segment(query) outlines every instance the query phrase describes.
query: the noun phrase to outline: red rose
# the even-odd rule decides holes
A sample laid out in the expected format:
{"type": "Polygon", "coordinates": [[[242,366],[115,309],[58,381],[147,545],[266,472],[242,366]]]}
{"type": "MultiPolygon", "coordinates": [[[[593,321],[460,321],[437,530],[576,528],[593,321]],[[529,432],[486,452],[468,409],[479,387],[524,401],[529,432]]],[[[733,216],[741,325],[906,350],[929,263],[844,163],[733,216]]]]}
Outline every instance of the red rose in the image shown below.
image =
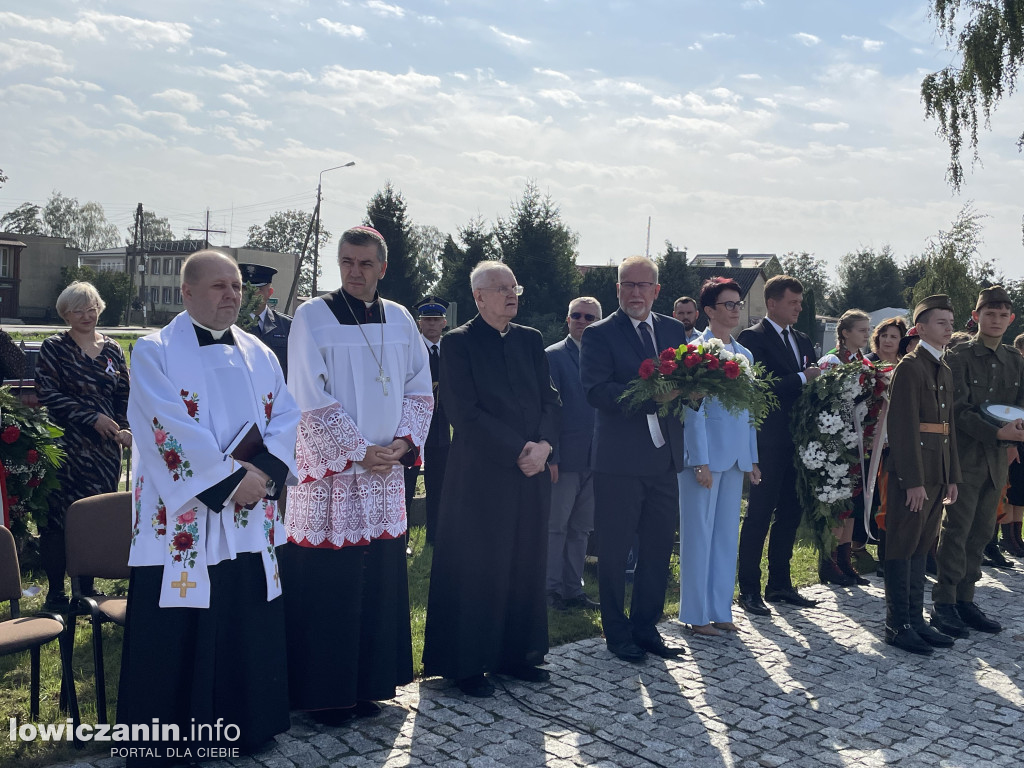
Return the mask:
{"type": "Polygon", "coordinates": [[[660,353],[659,358],[662,362],[669,361],[675,361],[676,351],[674,348],[667,348],[660,353]]]}
{"type": "Polygon", "coordinates": [[[741,370],[739,364],[734,361],[730,360],[724,363],[723,369],[726,379],[736,379],[740,374],[741,370]]]}
{"type": "Polygon", "coordinates": [[[655,366],[652,360],[648,359],[643,361],[639,369],[639,374],[641,378],[646,380],[655,374],[655,366]]]}
{"type": "Polygon", "coordinates": [[[866,375],[862,372],[859,377],[859,383],[862,387],[865,384],[866,380],[866,375]]]}
{"type": "Polygon", "coordinates": [[[682,359],[683,365],[687,368],[692,368],[698,365],[701,361],[701,356],[697,354],[693,353],[687,353],[682,359]]]}
{"type": "Polygon", "coordinates": [[[268,421],[272,417],[272,403],[268,401],[265,405],[265,416],[268,421]]]}
{"type": "Polygon", "coordinates": [[[0,440],[8,444],[13,444],[20,438],[20,429],[16,426],[12,425],[4,429],[0,435],[0,440]]]}
{"type": "Polygon", "coordinates": [[[713,371],[719,369],[720,365],[720,361],[717,357],[713,356],[705,356],[706,361],[708,369],[713,371]]]}
{"type": "Polygon", "coordinates": [[[884,392],[886,388],[886,383],[881,377],[877,378],[874,386],[873,393],[876,396],[880,396],[884,392]]]}
{"type": "Polygon", "coordinates": [[[186,400],[185,403],[189,416],[194,418],[196,416],[198,409],[198,405],[195,401],[191,400],[186,400]]]}
{"type": "Polygon", "coordinates": [[[189,391],[182,389],[184,390],[180,390],[180,396],[185,397],[187,397],[189,393],[187,392],[189,391]]]}
{"type": "Polygon", "coordinates": [[[688,352],[692,352],[696,351],[697,347],[696,345],[692,344],[687,344],[687,348],[686,346],[688,352]]]}
{"type": "Polygon", "coordinates": [[[31,477],[26,483],[27,486],[33,488],[38,487],[41,483],[41,479],[38,477],[31,477]]]}
{"type": "Polygon", "coordinates": [[[166,526],[166,507],[162,506],[158,508],[156,515],[157,523],[161,526],[166,526]]]}
{"type": "Polygon", "coordinates": [[[39,456],[38,452],[34,449],[29,449],[26,453],[26,461],[30,464],[34,464],[38,462],[39,456]]]}
{"type": "Polygon", "coordinates": [[[678,366],[674,360],[663,360],[657,370],[663,375],[667,376],[676,370],[678,366]]]}
{"type": "Polygon", "coordinates": [[[170,449],[165,451],[163,457],[166,464],[169,470],[174,471],[180,466],[181,462],[179,454],[175,451],[170,449]]]}
{"type": "Polygon", "coordinates": [[[192,534],[186,531],[182,531],[174,536],[172,543],[175,550],[183,552],[191,549],[193,545],[193,538],[192,534]]]}

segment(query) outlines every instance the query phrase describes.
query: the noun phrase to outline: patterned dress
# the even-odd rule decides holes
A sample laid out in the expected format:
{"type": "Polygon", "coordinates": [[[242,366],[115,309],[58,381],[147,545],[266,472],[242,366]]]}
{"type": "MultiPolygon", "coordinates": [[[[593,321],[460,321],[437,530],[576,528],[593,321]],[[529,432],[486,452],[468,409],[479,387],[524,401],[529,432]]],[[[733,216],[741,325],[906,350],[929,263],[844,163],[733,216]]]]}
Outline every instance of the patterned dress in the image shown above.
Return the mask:
{"type": "Polygon", "coordinates": [[[110,417],[123,429],[128,428],[127,407],[129,392],[129,372],[120,346],[106,335],[100,354],[91,360],[72,338],[68,331],[47,338],[42,344],[35,374],[39,403],[48,408],[52,421],[64,430],[62,445],[66,453],[65,463],[57,472],[62,486],[49,499],[49,526],[62,529],[64,514],[71,503],[85,497],[117,490],[121,466],[121,446],[114,441],[102,438],[93,426],[100,414],[110,417]]]}

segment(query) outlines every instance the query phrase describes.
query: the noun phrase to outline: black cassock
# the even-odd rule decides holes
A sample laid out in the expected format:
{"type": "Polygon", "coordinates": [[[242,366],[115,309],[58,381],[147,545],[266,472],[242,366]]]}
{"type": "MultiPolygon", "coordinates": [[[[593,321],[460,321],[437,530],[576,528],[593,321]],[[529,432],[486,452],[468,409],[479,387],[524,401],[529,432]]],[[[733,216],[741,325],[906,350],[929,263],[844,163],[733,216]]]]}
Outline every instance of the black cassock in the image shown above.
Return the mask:
{"type": "Polygon", "coordinates": [[[532,328],[511,324],[504,337],[479,316],[444,336],[441,360],[441,396],[454,431],[442,494],[444,514],[440,517],[433,557],[423,659],[425,674],[459,679],[517,664],[540,664],[548,649],[545,586],[547,533],[551,486],[548,470],[528,479],[515,464],[526,442],[546,440],[554,446],[559,432],[560,398],[551,384],[541,333],[532,328]]]}

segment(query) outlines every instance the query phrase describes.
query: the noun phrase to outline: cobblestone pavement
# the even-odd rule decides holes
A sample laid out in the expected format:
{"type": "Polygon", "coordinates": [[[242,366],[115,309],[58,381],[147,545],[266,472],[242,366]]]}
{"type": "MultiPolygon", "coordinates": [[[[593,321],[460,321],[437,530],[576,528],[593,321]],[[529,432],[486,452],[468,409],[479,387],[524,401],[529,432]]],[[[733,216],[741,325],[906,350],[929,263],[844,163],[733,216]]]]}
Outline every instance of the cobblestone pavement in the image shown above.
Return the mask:
{"type": "MultiPolygon", "coordinates": [[[[554,648],[549,654],[550,684],[528,685],[504,679],[494,699],[468,699],[442,680],[432,679],[406,686],[380,717],[339,728],[321,727],[298,713],[271,749],[251,757],[203,763],[215,768],[309,768],[332,765],[390,768],[397,766],[672,766],[761,768],[839,766],[1006,766],[1019,763],[1024,705],[1024,619],[1021,614],[1024,570],[987,571],[978,591],[978,604],[1005,624],[1001,635],[977,634],[925,659],[895,650],[880,640],[883,601],[880,579],[862,589],[810,588],[802,591],[822,601],[816,609],[777,608],[771,618],[747,617],[737,608],[742,634],[717,638],[694,637],[676,621],[660,627],[667,640],[685,646],[688,654],[677,660],[654,659],[632,666],[612,657],[598,638],[554,648]]],[[[78,767],[117,768],[123,759],[94,758],[78,767]]]]}

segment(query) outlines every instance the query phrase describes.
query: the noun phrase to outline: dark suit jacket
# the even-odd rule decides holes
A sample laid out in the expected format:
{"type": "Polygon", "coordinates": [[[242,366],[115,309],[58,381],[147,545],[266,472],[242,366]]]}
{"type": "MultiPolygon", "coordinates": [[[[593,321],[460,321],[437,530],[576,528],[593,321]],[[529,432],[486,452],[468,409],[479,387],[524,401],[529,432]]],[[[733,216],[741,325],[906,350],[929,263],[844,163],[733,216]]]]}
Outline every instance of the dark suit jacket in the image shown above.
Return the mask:
{"type": "MultiPolygon", "coordinates": [[[[804,367],[798,364],[790,348],[768,320],[764,319],[760,323],[741,332],[737,340],[753,354],[755,363],[762,363],[768,371],[779,379],[773,389],[779,400],[780,407],[768,414],[758,433],[758,452],[763,458],[766,450],[782,447],[792,450],[793,446],[790,419],[792,409],[802,390],[803,384],[800,375],[804,367]]],[[[809,364],[816,361],[813,344],[807,335],[791,328],[802,358],[809,364]]]]}
{"type": "Polygon", "coordinates": [[[287,379],[287,359],[288,337],[292,321],[291,317],[268,308],[264,324],[264,329],[261,333],[258,324],[252,329],[252,333],[274,352],[281,365],[283,372],[287,379]]]}
{"type": "MultiPolygon", "coordinates": [[[[428,433],[424,445],[432,448],[449,447],[451,440],[450,423],[446,415],[440,393],[440,354],[442,338],[438,344],[439,353],[437,363],[431,357],[430,365],[435,405],[428,433]]],[[[431,343],[423,336],[423,341],[426,346],[429,358],[431,343]]]]}
{"type": "Polygon", "coordinates": [[[580,379],[580,354],[578,346],[569,336],[546,349],[552,382],[559,392],[562,404],[560,437],[558,450],[552,455],[551,462],[559,465],[559,470],[567,472],[582,472],[590,469],[595,417],[595,409],[587,402],[580,379]]]}
{"type": "MultiPolygon", "coordinates": [[[[639,367],[645,358],[640,338],[628,315],[620,309],[610,316],[589,326],[583,333],[580,360],[580,378],[588,402],[597,409],[594,439],[593,468],[597,472],[642,476],[658,475],[664,470],[664,455],[660,452],[668,448],[675,471],[683,469],[683,425],[674,417],[661,419],[662,432],[668,444],[661,449],[655,448],[650,433],[646,414],[629,410],[619,399],[629,383],[639,376],[639,367]]],[[[684,325],[671,317],[652,313],[656,352],[684,344],[686,335],[684,325]]],[[[646,411],[654,414],[659,406],[651,400],[646,411]]]]}

